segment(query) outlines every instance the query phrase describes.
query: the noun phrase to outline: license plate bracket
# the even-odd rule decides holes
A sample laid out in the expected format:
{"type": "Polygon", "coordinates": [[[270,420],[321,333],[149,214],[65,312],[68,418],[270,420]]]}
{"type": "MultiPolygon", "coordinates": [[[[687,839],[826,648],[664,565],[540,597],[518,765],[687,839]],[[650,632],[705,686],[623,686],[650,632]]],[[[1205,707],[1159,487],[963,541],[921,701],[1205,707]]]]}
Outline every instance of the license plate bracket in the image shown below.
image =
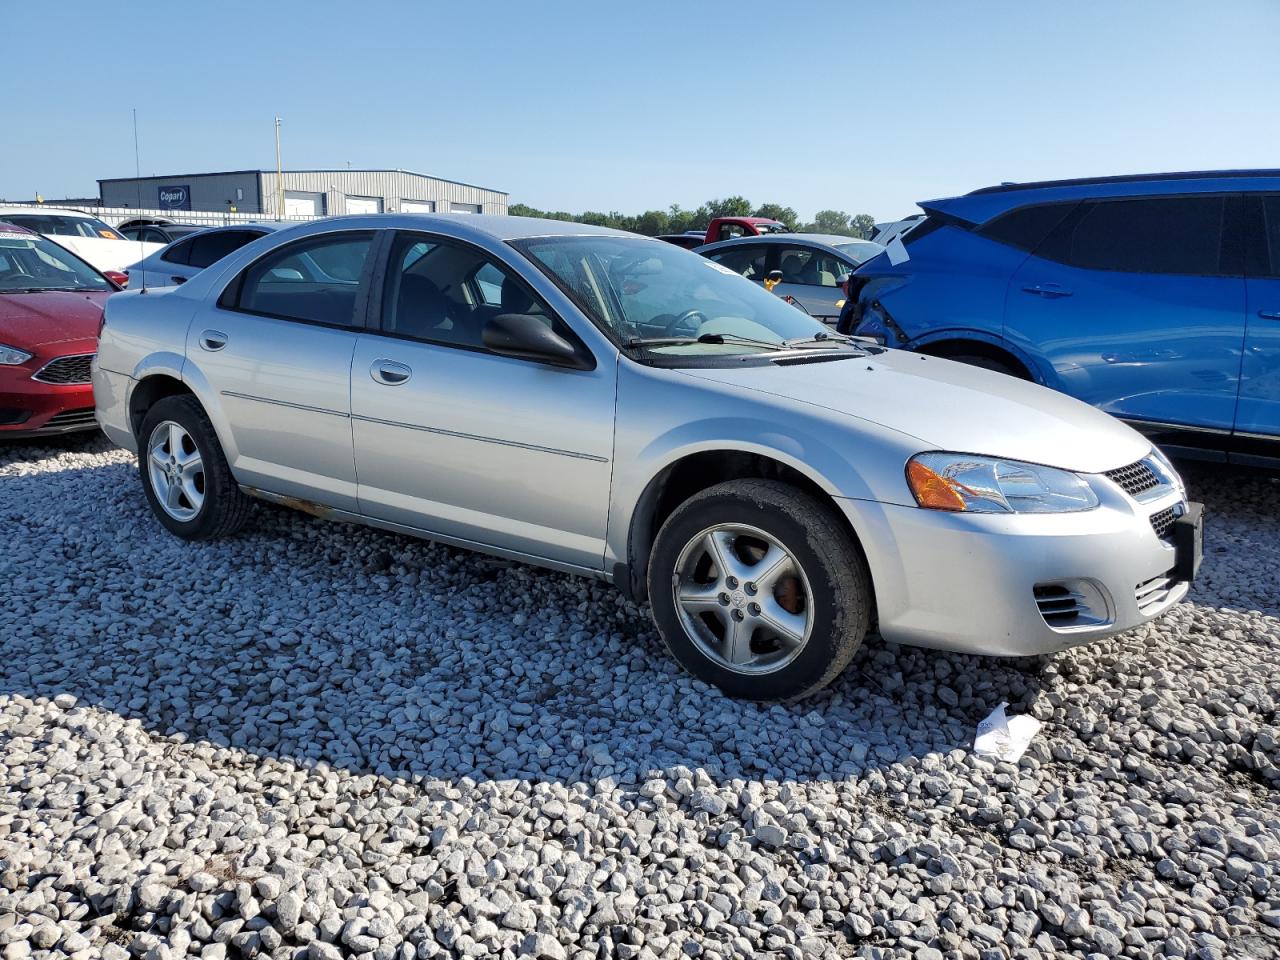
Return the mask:
{"type": "Polygon", "coordinates": [[[1189,502],[1183,515],[1174,520],[1172,529],[1175,552],[1175,563],[1173,578],[1178,581],[1192,582],[1196,579],[1203,557],[1203,503],[1189,502]]]}

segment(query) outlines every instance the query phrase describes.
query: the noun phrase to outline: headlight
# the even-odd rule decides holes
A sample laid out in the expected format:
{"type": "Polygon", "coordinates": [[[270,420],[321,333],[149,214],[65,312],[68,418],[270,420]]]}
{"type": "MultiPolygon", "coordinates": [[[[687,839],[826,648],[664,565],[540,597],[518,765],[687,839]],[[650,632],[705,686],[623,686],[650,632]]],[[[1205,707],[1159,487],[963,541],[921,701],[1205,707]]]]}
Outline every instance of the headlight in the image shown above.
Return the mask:
{"type": "Polygon", "coordinates": [[[912,458],[907,465],[907,480],[918,504],[924,508],[960,512],[1009,513],[1055,513],[1087,510],[1098,506],[1099,500],[1083,477],[1069,471],[1015,461],[962,454],[926,453],[912,458]]]}
{"type": "Polygon", "coordinates": [[[18,365],[24,363],[32,358],[31,354],[16,348],[0,344],[0,365],[18,365]]]}

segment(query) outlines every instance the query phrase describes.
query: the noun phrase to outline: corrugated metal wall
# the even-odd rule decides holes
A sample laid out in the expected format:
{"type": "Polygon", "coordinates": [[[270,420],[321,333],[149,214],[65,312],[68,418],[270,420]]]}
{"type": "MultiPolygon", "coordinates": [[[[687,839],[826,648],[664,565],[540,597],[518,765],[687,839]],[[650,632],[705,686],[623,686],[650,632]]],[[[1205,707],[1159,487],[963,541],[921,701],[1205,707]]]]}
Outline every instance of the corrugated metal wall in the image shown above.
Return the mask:
{"type": "MultiPolygon", "coordinates": [[[[341,215],[346,213],[345,197],[349,196],[381,198],[383,212],[399,212],[401,199],[435,201],[437,212],[449,212],[449,203],[478,204],[486,214],[507,214],[508,197],[505,193],[401,171],[350,171],[285,171],[284,176],[284,190],[324,194],[326,214],[341,215]]],[[[277,179],[274,170],[261,173],[264,212],[273,215],[277,204],[277,179]]]]}
{"type": "MultiPolygon", "coordinates": [[[[383,212],[400,212],[400,200],[434,201],[437,212],[450,212],[450,204],[476,205],[485,214],[507,214],[508,195],[498,191],[402,171],[334,170],[330,171],[284,171],[285,191],[324,194],[325,200],[324,215],[341,215],[347,212],[344,198],[351,196],[381,198],[383,212]]],[[[192,210],[226,213],[232,201],[238,213],[262,214],[274,218],[278,204],[277,178],[274,171],[232,173],[101,181],[102,206],[158,208],[161,187],[187,186],[190,191],[192,210]],[[236,201],[236,188],[242,190],[243,198],[236,201]]],[[[173,211],[176,219],[187,211],[173,211]]]]}

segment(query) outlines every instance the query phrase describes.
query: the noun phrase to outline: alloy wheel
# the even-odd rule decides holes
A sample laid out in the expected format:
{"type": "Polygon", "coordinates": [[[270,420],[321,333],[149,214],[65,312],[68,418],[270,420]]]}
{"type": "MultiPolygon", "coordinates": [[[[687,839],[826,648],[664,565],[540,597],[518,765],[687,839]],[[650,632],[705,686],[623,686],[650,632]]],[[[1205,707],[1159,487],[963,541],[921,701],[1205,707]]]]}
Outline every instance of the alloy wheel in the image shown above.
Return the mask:
{"type": "Polygon", "coordinates": [[[202,456],[194,440],[186,429],[174,421],[163,421],[152,431],[148,444],[148,470],[151,487],[160,506],[170,517],[181,522],[190,521],[199,514],[205,499],[205,470],[202,456]]]}
{"type": "Polygon", "coordinates": [[[768,674],[784,668],[798,656],[809,639],[815,618],[810,585],[798,558],[777,539],[758,528],[739,524],[724,524],[705,529],[690,540],[679,554],[672,582],[676,609],[687,635],[705,656],[726,670],[743,674],[768,674]]]}

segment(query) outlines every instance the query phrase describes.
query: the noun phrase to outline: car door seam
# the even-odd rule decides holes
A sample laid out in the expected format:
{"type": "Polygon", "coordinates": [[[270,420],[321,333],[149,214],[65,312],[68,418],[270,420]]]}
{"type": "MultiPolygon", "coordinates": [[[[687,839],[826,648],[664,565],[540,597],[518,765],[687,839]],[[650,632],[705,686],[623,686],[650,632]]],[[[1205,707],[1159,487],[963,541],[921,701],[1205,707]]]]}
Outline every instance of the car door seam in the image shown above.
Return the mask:
{"type": "Polygon", "coordinates": [[[381,425],[414,430],[449,437],[499,445],[602,463],[610,463],[609,458],[591,454],[497,438],[455,431],[434,427],[353,414],[351,419],[381,425]]]}
{"type": "Polygon", "coordinates": [[[284,407],[310,412],[320,413],[345,418],[350,418],[350,414],[342,411],[252,395],[235,391],[221,390],[219,394],[223,396],[254,401],[284,407]]]}

